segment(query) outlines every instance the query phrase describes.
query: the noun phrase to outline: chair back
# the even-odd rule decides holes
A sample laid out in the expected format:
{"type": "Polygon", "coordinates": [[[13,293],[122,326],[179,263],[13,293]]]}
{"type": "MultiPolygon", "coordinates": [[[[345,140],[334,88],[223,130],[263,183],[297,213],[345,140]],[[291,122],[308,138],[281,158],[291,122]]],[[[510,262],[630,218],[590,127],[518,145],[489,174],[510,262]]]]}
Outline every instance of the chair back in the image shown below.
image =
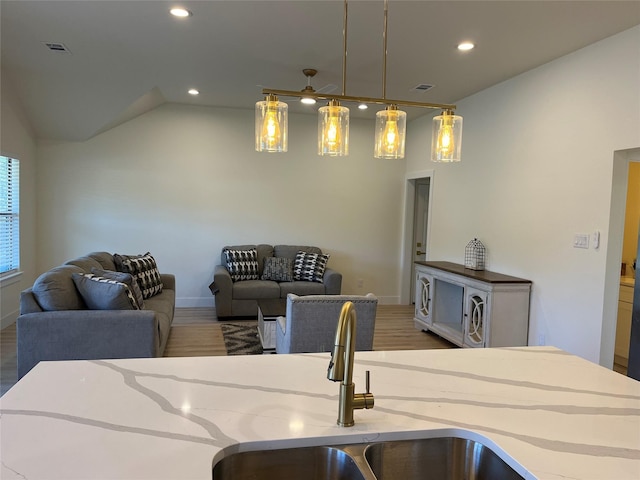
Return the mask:
{"type": "Polygon", "coordinates": [[[372,350],[378,299],[372,293],[364,296],[346,295],[315,295],[299,296],[288,293],[287,298],[286,317],[280,319],[276,328],[276,349],[277,353],[329,352],[333,349],[338,321],[343,305],[348,301],[353,302],[356,312],[356,350],[372,350]]]}

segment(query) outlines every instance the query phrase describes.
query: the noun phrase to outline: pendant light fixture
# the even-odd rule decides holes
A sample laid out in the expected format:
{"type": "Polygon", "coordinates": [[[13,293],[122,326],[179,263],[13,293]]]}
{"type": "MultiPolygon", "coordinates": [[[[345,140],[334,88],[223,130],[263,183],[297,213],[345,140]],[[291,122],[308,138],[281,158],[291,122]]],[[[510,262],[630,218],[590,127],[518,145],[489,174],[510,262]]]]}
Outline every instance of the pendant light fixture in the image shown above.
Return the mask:
{"type": "MultiPolygon", "coordinates": [[[[397,109],[397,105],[392,104],[387,106],[385,110],[376,113],[375,141],[374,148],[374,157],[386,159],[400,159],[404,158],[405,145],[406,113],[397,109]]],[[[388,0],[384,0],[383,52],[383,63],[382,98],[386,100],[386,79],[387,39],[388,0]]]]}
{"type": "Polygon", "coordinates": [[[328,105],[319,109],[318,126],[318,155],[325,156],[346,156],[349,152],[349,112],[348,108],[341,106],[339,100],[331,99],[328,105]]]}
{"type": "Polygon", "coordinates": [[[446,163],[461,161],[461,148],[462,126],[463,120],[461,116],[454,115],[452,109],[445,109],[442,114],[433,118],[431,161],[446,163]]]}
{"type": "Polygon", "coordinates": [[[385,110],[377,112],[376,117],[374,153],[375,158],[403,159],[405,151],[406,113],[397,108],[401,106],[435,109],[442,110],[442,114],[433,118],[431,160],[437,162],[460,162],[462,126],[462,117],[454,115],[456,105],[386,99],[387,22],[388,12],[388,0],[384,0],[383,61],[383,98],[352,96],[346,96],[346,72],[348,1],[344,0],[342,94],[337,95],[315,90],[310,86],[310,75],[303,71],[308,78],[308,86],[301,91],[294,91],[263,88],[262,93],[267,96],[265,101],[256,103],[256,150],[262,152],[287,152],[287,105],[279,101],[277,96],[316,100],[327,100],[329,104],[319,109],[318,126],[318,154],[322,156],[344,156],[349,154],[349,109],[341,104],[345,102],[351,102],[363,105],[372,104],[385,105],[385,110]]]}
{"type": "MultiPolygon", "coordinates": [[[[346,156],[349,152],[349,108],[341,106],[340,101],[332,98],[329,101],[328,105],[319,109],[318,115],[318,155],[323,156],[346,156]]],[[[344,1],[343,25],[343,50],[342,95],[345,96],[346,82],[347,33],[348,9],[347,0],[344,1]]]]}
{"type": "Polygon", "coordinates": [[[277,96],[272,94],[268,94],[263,101],[257,102],[255,108],[255,149],[259,152],[287,152],[288,148],[288,104],[279,101],[277,96]]]}

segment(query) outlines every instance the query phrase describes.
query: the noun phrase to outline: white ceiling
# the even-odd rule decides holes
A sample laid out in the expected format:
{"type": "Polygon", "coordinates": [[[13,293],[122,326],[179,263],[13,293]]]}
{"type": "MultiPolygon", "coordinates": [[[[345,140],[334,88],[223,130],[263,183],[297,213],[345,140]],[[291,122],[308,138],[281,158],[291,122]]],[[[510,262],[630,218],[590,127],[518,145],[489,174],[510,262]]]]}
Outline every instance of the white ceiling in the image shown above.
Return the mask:
{"type": "MultiPolygon", "coordinates": [[[[118,1],[114,0],[54,1],[0,0],[2,72],[10,79],[39,138],[80,141],[166,102],[252,109],[263,87],[300,91],[307,83],[301,69],[313,67],[319,71],[312,83],[316,89],[332,83],[342,90],[343,0],[295,1],[118,1]],[[177,19],[167,13],[176,4],[193,11],[191,18],[177,19]],[[42,42],[64,43],[72,54],[52,52],[42,42]],[[191,86],[202,92],[196,99],[186,93],[191,86]]],[[[640,1],[452,1],[412,1],[390,0],[388,13],[387,98],[452,104],[467,96],[606,37],[640,24],[640,1]],[[455,48],[461,40],[471,40],[478,45],[472,52],[462,53],[455,48]],[[435,84],[434,88],[423,94],[409,91],[419,83],[435,84]]],[[[351,0],[348,7],[348,50],[346,95],[382,97],[382,59],[383,1],[351,0]]],[[[313,111],[314,107],[303,106],[289,98],[290,112],[313,111]]],[[[410,118],[426,113],[420,109],[406,109],[410,118]]],[[[352,108],[352,115],[374,115],[375,108],[363,114],[352,108]]]]}

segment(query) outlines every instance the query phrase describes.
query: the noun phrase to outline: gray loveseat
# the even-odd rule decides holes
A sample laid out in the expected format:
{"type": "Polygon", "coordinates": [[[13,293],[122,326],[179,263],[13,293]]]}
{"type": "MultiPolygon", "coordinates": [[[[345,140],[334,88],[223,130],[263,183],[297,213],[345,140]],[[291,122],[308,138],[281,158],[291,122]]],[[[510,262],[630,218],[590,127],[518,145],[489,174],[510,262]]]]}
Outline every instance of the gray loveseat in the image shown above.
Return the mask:
{"type": "Polygon", "coordinates": [[[301,280],[284,281],[264,279],[265,269],[265,260],[272,257],[286,259],[294,263],[298,252],[323,255],[321,249],[313,246],[277,245],[257,244],[259,245],[241,245],[224,247],[221,254],[221,264],[216,266],[214,272],[214,281],[210,286],[212,292],[215,296],[215,305],[218,318],[233,317],[255,317],[257,313],[257,301],[263,299],[286,299],[289,293],[300,295],[337,295],[341,293],[342,274],[330,268],[325,268],[321,278],[315,281],[301,280]],[[257,255],[257,279],[241,280],[234,280],[227,264],[227,257],[225,250],[243,251],[256,249],[257,255]]]}
{"type": "MultiPolygon", "coordinates": [[[[115,255],[105,252],[93,252],[85,256],[71,260],[42,274],[31,287],[20,294],[20,315],[17,320],[17,350],[18,378],[22,377],[40,361],[157,357],[162,355],[166,345],[174,315],[175,303],[175,276],[171,274],[159,274],[163,291],[143,300],[143,309],[89,309],[74,280],[72,275],[102,271],[116,271],[115,255]]],[[[102,302],[105,296],[99,294],[97,301],[102,302]]]]}

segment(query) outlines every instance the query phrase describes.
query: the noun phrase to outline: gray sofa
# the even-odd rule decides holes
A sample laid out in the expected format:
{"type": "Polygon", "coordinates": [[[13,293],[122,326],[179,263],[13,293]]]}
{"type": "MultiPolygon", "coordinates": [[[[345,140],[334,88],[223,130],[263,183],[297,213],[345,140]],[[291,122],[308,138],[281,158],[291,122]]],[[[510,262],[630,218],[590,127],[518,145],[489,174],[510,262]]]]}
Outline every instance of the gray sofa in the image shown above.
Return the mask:
{"type": "Polygon", "coordinates": [[[257,313],[257,301],[261,299],[286,299],[289,293],[300,295],[337,295],[341,293],[342,274],[330,268],[326,268],[321,282],[297,280],[291,281],[284,281],[262,280],[265,258],[272,257],[283,257],[294,261],[298,252],[322,254],[321,248],[312,246],[278,245],[257,244],[252,245],[225,246],[221,254],[221,264],[216,266],[214,272],[214,281],[210,286],[212,292],[215,296],[215,305],[218,318],[239,317],[255,317],[257,313]],[[227,259],[224,253],[226,249],[237,250],[246,250],[255,248],[257,251],[258,273],[259,279],[233,281],[227,265],[227,259]]]}
{"type": "Polygon", "coordinates": [[[93,310],[88,308],[73,279],[73,273],[91,273],[92,269],[115,271],[116,267],[113,254],[105,252],[93,252],[85,256],[71,260],[42,274],[31,287],[20,294],[20,314],[17,320],[17,350],[18,378],[22,377],[40,361],[59,360],[104,359],[154,357],[162,356],[166,345],[174,315],[175,305],[175,276],[171,274],[160,274],[162,292],[144,300],[144,308],[140,310],[133,309],[93,310]]]}

